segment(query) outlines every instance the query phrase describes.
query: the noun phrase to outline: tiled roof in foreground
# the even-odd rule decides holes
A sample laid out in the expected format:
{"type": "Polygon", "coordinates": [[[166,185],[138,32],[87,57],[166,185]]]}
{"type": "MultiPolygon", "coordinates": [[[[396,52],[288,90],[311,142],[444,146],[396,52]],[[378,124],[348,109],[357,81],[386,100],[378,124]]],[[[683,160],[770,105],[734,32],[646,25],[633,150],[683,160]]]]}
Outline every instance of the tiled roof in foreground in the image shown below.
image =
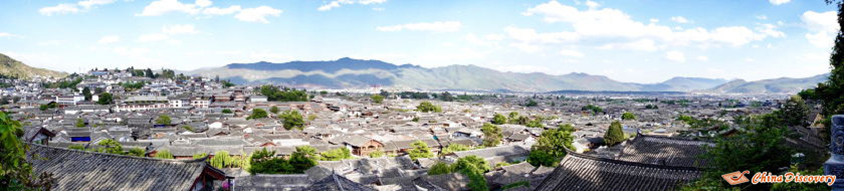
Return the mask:
{"type": "Polygon", "coordinates": [[[171,160],[136,157],[83,151],[30,144],[30,149],[27,153],[27,158],[32,164],[37,175],[43,172],[52,173],[56,180],[53,190],[75,190],[108,191],[119,190],[123,191],[142,190],[189,190],[195,181],[202,173],[206,166],[205,158],[193,160],[171,160]]]}
{"type": "Polygon", "coordinates": [[[651,136],[643,135],[639,136],[627,142],[623,147],[622,151],[616,159],[624,161],[661,165],[683,167],[696,167],[703,168],[707,167],[707,161],[700,158],[701,154],[706,153],[705,147],[710,147],[715,145],[711,142],[694,140],[690,140],[668,137],[651,136]]]}
{"type": "Polygon", "coordinates": [[[650,191],[657,190],[672,190],[678,187],[678,185],[684,183],[697,179],[701,174],[700,169],[689,167],[674,167],[659,165],[646,164],[599,158],[570,152],[563,159],[558,167],[537,187],[536,191],[567,190],[646,190],[650,191]]]}

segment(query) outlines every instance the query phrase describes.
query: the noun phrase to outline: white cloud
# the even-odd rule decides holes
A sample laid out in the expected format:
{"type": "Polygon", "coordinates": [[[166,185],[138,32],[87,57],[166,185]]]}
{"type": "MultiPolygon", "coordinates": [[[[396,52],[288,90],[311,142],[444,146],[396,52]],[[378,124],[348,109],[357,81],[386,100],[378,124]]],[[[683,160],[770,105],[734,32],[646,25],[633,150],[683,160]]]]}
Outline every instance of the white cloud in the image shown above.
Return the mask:
{"type": "Polygon", "coordinates": [[[706,56],[698,56],[697,59],[701,61],[708,61],[708,57],[706,56]]]}
{"type": "Polygon", "coordinates": [[[271,16],[278,17],[284,11],[267,6],[260,6],[255,8],[249,8],[241,10],[235,17],[239,20],[247,22],[253,22],[270,23],[265,17],[271,16]]]}
{"type": "Polygon", "coordinates": [[[690,21],[685,18],[681,16],[674,16],[676,17],[671,17],[670,19],[675,22],[680,23],[690,23],[688,22],[690,21]]]}
{"type": "Polygon", "coordinates": [[[576,50],[572,50],[564,49],[559,52],[560,55],[568,57],[574,57],[579,58],[584,57],[584,55],[583,53],[576,50]]]}
{"type": "Polygon", "coordinates": [[[506,27],[504,30],[507,35],[515,40],[520,41],[526,43],[531,43],[550,44],[576,41],[579,37],[576,33],[568,32],[541,33],[537,33],[534,29],[524,28],[506,27]]]}
{"type": "Polygon", "coordinates": [[[159,33],[154,33],[150,34],[146,34],[139,36],[137,41],[140,42],[153,42],[165,40],[169,38],[167,35],[159,33]]]}
{"type": "Polygon", "coordinates": [[[375,4],[379,4],[384,3],[388,0],[359,0],[358,3],[364,5],[375,4]]]}
{"type": "Polygon", "coordinates": [[[353,0],[335,0],[328,3],[317,8],[318,11],[328,11],[332,9],[337,8],[343,5],[348,5],[357,3],[362,5],[379,4],[384,3],[388,0],[359,0],[356,2],[353,0]]]}
{"type": "Polygon", "coordinates": [[[180,25],[164,26],[161,31],[165,34],[171,35],[180,34],[196,34],[200,32],[196,31],[193,25],[185,24],[187,25],[180,25]]]}
{"type": "Polygon", "coordinates": [[[193,4],[184,4],[176,0],[157,0],[159,1],[154,1],[147,5],[140,14],[135,14],[138,16],[159,16],[169,12],[181,12],[191,14],[195,14],[199,13],[199,9],[197,5],[193,4]]]}
{"type": "Polygon", "coordinates": [[[769,18],[765,15],[759,15],[755,17],[758,19],[761,20],[766,20],[769,18]]]}
{"type": "Polygon", "coordinates": [[[812,11],[806,11],[801,17],[809,32],[805,36],[810,43],[818,47],[827,48],[831,47],[834,43],[835,36],[838,32],[839,28],[837,21],[837,16],[835,11],[831,11],[825,12],[820,13],[812,11]]]}
{"type": "Polygon", "coordinates": [[[654,40],[648,39],[640,39],[642,40],[637,40],[632,42],[620,43],[612,43],[608,44],[598,47],[600,49],[612,50],[617,49],[631,50],[651,52],[658,50],[658,48],[654,40]]]}
{"type": "MultiPolygon", "coordinates": [[[[722,44],[737,46],[741,46],[753,41],[758,41],[770,37],[778,37],[783,36],[772,28],[759,27],[760,31],[755,31],[743,26],[734,26],[718,27],[712,30],[699,27],[673,29],[669,26],[659,25],[653,20],[647,24],[634,20],[627,14],[617,9],[608,8],[580,10],[553,0],[527,9],[523,14],[527,16],[541,16],[544,21],[550,23],[566,23],[571,25],[571,32],[582,39],[625,39],[629,40],[650,39],[656,40],[657,44],[662,43],[669,45],[680,46],[697,45],[701,47],[722,44]]],[[[689,22],[687,18],[673,17],[673,21],[689,22]]]]}
{"type": "Polygon", "coordinates": [[[649,22],[652,23],[658,23],[659,21],[659,19],[653,18],[649,19],[649,22]]]}
{"type": "Polygon", "coordinates": [[[73,4],[61,4],[51,7],[46,7],[39,9],[39,13],[43,15],[51,16],[54,14],[78,13],[81,10],[73,4]]]}
{"type": "Polygon", "coordinates": [[[103,5],[110,4],[114,2],[114,0],[84,0],[86,1],[81,1],[77,3],[79,5],[85,8],[86,9],[88,9],[94,6],[99,5],[103,5]]]}
{"type": "Polygon", "coordinates": [[[770,3],[774,5],[781,5],[787,3],[788,3],[792,0],[769,0],[770,3]]]}
{"type": "Polygon", "coordinates": [[[65,3],[50,7],[44,7],[39,9],[39,13],[43,15],[51,16],[55,14],[63,14],[76,13],[89,10],[95,6],[99,5],[103,5],[110,4],[114,2],[114,0],[85,0],[77,2],[76,4],[69,3],[65,3]]]}
{"type": "Polygon", "coordinates": [[[200,7],[207,7],[212,5],[214,3],[209,0],[196,0],[194,4],[200,7]]]}
{"type": "Polygon", "coordinates": [[[242,7],[238,5],[234,5],[227,8],[225,8],[211,7],[203,9],[202,14],[207,15],[227,15],[236,13],[240,11],[242,7]]]}
{"type": "Polygon", "coordinates": [[[665,58],[671,61],[678,62],[682,63],[686,61],[685,57],[683,53],[679,51],[667,51],[666,54],[665,58]]]}
{"type": "Polygon", "coordinates": [[[777,26],[772,24],[759,24],[756,28],[757,31],[768,36],[778,38],[784,37],[786,36],[785,33],[776,30],[777,26]]]}
{"type": "Polygon", "coordinates": [[[327,11],[341,6],[341,4],[352,4],[355,2],[351,0],[336,0],[329,2],[329,3],[319,7],[317,10],[322,11],[327,11]]]}
{"type": "Polygon", "coordinates": [[[586,3],[586,6],[590,9],[595,9],[601,6],[602,5],[598,3],[590,0],[586,0],[585,5],[586,3]]]}
{"type": "Polygon", "coordinates": [[[751,58],[745,58],[745,62],[755,62],[755,60],[751,58]]]}
{"type": "Polygon", "coordinates": [[[11,33],[1,32],[0,33],[0,38],[7,37],[17,37],[19,36],[11,33]]]}
{"type": "Polygon", "coordinates": [[[440,32],[454,32],[459,31],[462,26],[460,22],[456,21],[437,21],[439,22],[419,23],[414,23],[386,26],[377,27],[376,30],[380,31],[389,32],[394,32],[406,30],[409,31],[417,31],[440,32]]]}
{"type": "Polygon", "coordinates": [[[116,35],[109,35],[101,38],[98,42],[100,44],[108,44],[115,43],[120,41],[120,37],[116,35]]]}

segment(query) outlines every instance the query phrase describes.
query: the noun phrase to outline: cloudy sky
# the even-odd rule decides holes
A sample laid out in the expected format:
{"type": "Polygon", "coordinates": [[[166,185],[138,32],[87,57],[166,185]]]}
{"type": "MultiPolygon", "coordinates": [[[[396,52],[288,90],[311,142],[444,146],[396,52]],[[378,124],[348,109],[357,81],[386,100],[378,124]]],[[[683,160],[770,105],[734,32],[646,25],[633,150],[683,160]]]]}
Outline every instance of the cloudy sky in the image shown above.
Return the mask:
{"type": "Polygon", "coordinates": [[[581,0],[534,1],[524,0],[399,1],[395,0],[279,0],[256,1],[184,0],[13,0],[0,2],[0,52],[34,66],[70,72],[84,71],[93,68],[168,68],[183,70],[222,66],[226,64],[263,61],[281,62],[295,60],[332,60],[344,57],[382,60],[393,63],[438,67],[450,65],[475,65],[504,71],[561,74],[576,72],[604,75],[619,81],[653,83],[680,76],[754,80],[779,77],[805,77],[828,72],[828,54],[837,31],[835,7],[820,0],[708,0],[704,1],[646,0],[585,1],[581,0]]]}

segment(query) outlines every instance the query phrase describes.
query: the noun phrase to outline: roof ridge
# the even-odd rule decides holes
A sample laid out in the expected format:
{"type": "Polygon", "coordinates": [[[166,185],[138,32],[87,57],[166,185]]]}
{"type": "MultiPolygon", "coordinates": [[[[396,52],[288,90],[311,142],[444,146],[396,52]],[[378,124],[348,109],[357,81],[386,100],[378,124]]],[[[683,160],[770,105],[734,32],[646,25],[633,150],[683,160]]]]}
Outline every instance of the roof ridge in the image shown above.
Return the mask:
{"type": "Polygon", "coordinates": [[[136,159],[167,162],[191,163],[201,162],[205,163],[208,157],[207,156],[203,158],[197,159],[184,160],[172,159],[162,159],[146,157],[138,157],[134,156],[122,155],[108,153],[104,153],[88,151],[72,149],[67,148],[55,147],[29,143],[26,143],[27,145],[32,146],[40,147],[50,149],[62,150],[67,151],[99,155],[114,157],[123,158],[136,159]]]}
{"type": "Polygon", "coordinates": [[[674,166],[660,165],[641,163],[626,161],[612,159],[602,158],[584,154],[574,152],[566,149],[568,151],[566,157],[570,157],[569,156],[583,159],[592,160],[611,163],[622,165],[636,166],[638,167],[651,168],[671,170],[679,170],[698,171],[702,171],[703,169],[695,167],[688,167],[674,166]]]}

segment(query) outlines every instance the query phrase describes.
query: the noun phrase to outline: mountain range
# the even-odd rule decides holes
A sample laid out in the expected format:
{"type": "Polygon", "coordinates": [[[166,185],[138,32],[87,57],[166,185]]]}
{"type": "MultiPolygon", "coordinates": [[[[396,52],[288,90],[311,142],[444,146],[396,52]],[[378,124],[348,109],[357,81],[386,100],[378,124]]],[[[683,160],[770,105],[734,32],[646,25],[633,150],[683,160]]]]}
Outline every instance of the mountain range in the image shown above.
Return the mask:
{"type": "Polygon", "coordinates": [[[573,73],[561,75],[551,75],[543,73],[526,73],[504,72],[472,65],[454,65],[442,67],[428,68],[408,64],[398,65],[376,60],[364,60],[348,58],[342,58],[334,61],[295,61],[283,63],[260,62],[254,63],[235,63],[216,68],[208,68],[185,72],[188,74],[226,79],[238,84],[276,84],[296,87],[340,89],[347,88],[366,88],[375,86],[389,88],[425,90],[455,90],[505,92],[546,92],[564,90],[593,91],[661,91],[684,92],[725,93],[794,93],[804,89],[813,87],[818,83],[826,81],[828,73],[806,78],[782,78],[753,81],[717,79],[690,77],[676,77],[660,83],[649,84],[620,82],[601,75],[592,75],[584,73],[573,73]]]}
{"type": "Polygon", "coordinates": [[[58,72],[50,70],[39,68],[32,67],[22,63],[22,62],[13,59],[6,55],[0,53],[0,77],[7,77],[23,79],[30,79],[35,76],[53,77],[60,78],[66,76],[67,74],[62,72],[58,72]]]}

